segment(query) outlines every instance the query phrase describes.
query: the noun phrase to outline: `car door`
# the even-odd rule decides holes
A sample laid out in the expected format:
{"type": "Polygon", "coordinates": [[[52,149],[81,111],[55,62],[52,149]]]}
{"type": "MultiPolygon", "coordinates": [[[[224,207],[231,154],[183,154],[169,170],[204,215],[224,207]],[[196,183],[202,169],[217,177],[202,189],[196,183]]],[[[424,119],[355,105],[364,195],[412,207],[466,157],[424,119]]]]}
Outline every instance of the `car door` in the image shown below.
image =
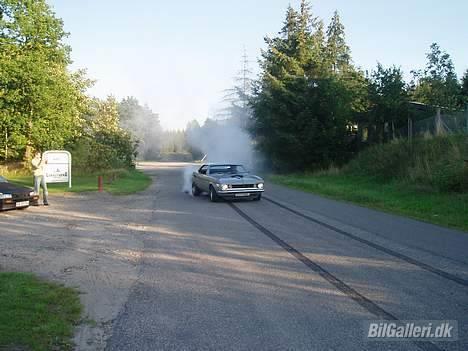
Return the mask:
{"type": "Polygon", "coordinates": [[[194,180],[197,187],[203,191],[208,191],[209,183],[207,176],[208,165],[203,165],[194,176],[195,180],[194,180]]]}

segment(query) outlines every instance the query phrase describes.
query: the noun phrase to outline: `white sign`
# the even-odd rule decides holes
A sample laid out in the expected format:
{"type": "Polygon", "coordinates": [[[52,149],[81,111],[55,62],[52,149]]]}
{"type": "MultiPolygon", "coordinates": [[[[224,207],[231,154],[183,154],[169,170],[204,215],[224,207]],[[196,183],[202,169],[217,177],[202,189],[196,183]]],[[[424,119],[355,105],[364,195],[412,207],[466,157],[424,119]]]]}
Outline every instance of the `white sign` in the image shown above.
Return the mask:
{"type": "Polygon", "coordinates": [[[46,181],[48,183],[69,183],[69,187],[71,188],[71,154],[67,151],[57,151],[47,151],[42,155],[46,163],[44,172],[46,181]]]}

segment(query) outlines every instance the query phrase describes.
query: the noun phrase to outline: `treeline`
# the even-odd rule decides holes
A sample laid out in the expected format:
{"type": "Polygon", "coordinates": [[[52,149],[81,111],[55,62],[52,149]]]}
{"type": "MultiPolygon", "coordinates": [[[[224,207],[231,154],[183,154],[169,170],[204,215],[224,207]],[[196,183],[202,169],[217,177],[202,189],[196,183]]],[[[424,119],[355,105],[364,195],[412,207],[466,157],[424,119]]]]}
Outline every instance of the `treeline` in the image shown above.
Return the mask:
{"type": "Polygon", "coordinates": [[[353,63],[350,49],[346,42],[345,29],[337,11],[333,16],[328,26],[312,13],[309,3],[303,0],[298,11],[289,6],[282,29],[276,37],[265,39],[268,48],[262,52],[260,77],[255,83],[251,100],[253,112],[250,128],[258,146],[269,158],[273,166],[280,169],[305,169],[326,167],[332,164],[342,164],[348,160],[365,144],[379,143],[394,137],[396,131],[406,125],[408,117],[414,112],[410,102],[414,101],[432,106],[438,106],[451,110],[463,108],[468,101],[468,70],[460,82],[457,78],[452,60],[437,44],[432,44],[428,53],[426,68],[412,72],[413,79],[408,83],[404,81],[403,72],[398,66],[384,67],[380,64],[371,72],[364,72],[353,63]]]}
{"type": "Polygon", "coordinates": [[[146,107],[142,106],[132,97],[119,102],[112,97],[102,100],[87,96],[86,91],[94,83],[86,76],[84,71],[71,72],[69,68],[71,61],[70,54],[71,48],[64,43],[68,34],[64,31],[63,23],[54,13],[44,0],[0,0],[0,162],[28,161],[35,150],[65,149],[72,151],[74,166],[85,171],[108,168],[123,168],[133,166],[138,151],[151,152],[153,138],[148,135],[160,132],[159,117],[146,107]]]}
{"type": "Polygon", "coordinates": [[[67,35],[64,31],[62,21],[55,16],[44,1],[0,0],[0,155],[3,160],[25,158],[33,149],[48,148],[61,148],[68,142],[80,136],[83,129],[83,116],[88,106],[88,102],[84,92],[89,86],[91,82],[85,78],[83,72],[70,73],[67,68],[70,63],[70,49],[63,41],[67,35]]]}

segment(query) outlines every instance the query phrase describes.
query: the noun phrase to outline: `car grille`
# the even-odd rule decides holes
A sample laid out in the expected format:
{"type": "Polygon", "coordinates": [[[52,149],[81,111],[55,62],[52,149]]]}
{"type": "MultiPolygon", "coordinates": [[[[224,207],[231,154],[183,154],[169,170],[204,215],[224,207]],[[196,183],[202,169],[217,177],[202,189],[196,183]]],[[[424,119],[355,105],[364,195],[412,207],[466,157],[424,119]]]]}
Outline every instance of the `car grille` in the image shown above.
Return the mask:
{"type": "Polygon", "coordinates": [[[13,193],[12,196],[13,200],[17,202],[24,201],[30,200],[29,199],[29,193],[22,193],[24,194],[18,193],[13,193]]]}
{"type": "Polygon", "coordinates": [[[253,184],[235,184],[231,186],[234,189],[251,188],[253,188],[256,186],[253,184]]]}

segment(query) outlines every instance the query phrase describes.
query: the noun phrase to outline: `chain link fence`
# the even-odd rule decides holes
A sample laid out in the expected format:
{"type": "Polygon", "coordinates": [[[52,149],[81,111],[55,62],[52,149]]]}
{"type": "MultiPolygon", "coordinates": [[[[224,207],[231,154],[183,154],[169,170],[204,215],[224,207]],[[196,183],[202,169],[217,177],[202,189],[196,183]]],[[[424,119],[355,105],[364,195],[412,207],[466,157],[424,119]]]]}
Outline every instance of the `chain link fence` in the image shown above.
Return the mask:
{"type": "Polygon", "coordinates": [[[438,135],[459,134],[464,133],[468,134],[468,108],[464,111],[443,111],[440,109],[436,109],[436,113],[430,117],[418,120],[410,117],[406,126],[400,129],[397,133],[399,137],[411,139],[418,136],[431,135],[435,136],[438,135]]]}

